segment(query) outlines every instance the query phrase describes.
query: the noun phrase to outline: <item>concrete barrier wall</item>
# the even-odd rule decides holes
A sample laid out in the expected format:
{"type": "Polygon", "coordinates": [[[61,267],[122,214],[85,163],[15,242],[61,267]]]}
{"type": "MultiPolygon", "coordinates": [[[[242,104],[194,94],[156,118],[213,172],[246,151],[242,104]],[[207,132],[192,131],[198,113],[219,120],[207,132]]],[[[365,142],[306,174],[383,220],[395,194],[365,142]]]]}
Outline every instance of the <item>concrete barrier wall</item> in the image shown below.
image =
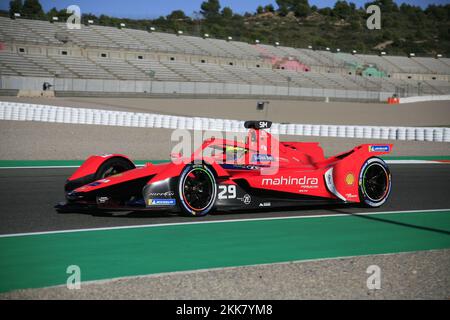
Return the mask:
{"type": "Polygon", "coordinates": [[[381,92],[350,90],[315,88],[283,87],[277,86],[222,83],[194,82],[172,82],[150,81],[115,80],[93,79],[59,78],[26,77],[12,76],[0,76],[0,89],[41,90],[44,82],[48,82],[53,84],[53,90],[58,91],[97,92],[149,93],[158,94],[171,94],[175,93],[180,94],[203,95],[243,95],[266,96],[319,97],[353,99],[379,101],[386,101],[388,97],[392,96],[393,92],[381,92]]]}
{"type": "MultiPolygon", "coordinates": [[[[145,113],[138,113],[92,109],[63,107],[7,102],[0,102],[0,120],[27,121],[34,121],[75,124],[83,124],[148,128],[158,128],[177,129],[245,132],[244,121],[194,117],[187,117],[145,113]]],[[[284,124],[274,123],[269,131],[275,134],[352,138],[423,141],[444,142],[450,142],[450,128],[416,127],[345,126],[306,124],[284,124]]]]}
{"type": "Polygon", "coordinates": [[[450,101],[450,95],[430,95],[426,96],[417,96],[413,97],[399,98],[399,103],[412,103],[416,102],[435,101],[443,101],[445,100],[450,101]]]}

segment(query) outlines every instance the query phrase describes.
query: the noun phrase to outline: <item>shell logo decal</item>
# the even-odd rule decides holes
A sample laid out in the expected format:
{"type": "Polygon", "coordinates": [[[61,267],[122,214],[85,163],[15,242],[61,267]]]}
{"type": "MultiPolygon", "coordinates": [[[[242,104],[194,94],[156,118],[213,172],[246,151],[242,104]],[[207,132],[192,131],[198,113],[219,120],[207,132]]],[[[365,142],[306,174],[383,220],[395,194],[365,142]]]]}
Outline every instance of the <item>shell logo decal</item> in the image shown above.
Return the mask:
{"type": "Polygon", "coordinates": [[[352,173],[348,173],[346,176],[345,181],[347,185],[353,185],[355,181],[355,178],[353,174],[352,173]]]}

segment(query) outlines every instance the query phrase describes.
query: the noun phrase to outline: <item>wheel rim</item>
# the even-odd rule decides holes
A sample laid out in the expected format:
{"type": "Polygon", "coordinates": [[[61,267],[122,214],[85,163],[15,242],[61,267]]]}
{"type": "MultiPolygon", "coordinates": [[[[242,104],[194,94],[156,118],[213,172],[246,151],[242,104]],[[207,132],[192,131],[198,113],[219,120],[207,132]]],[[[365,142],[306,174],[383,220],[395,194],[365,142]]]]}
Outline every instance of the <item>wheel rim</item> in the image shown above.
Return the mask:
{"type": "Polygon", "coordinates": [[[389,190],[389,175],[385,167],[378,163],[373,163],[368,165],[363,174],[363,180],[362,185],[364,193],[371,201],[377,202],[383,200],[387,194],[389,190]]]}
{"type": "Polygon", "coordinates": [[[194,211],[198,212],[204,210],[210,205],[213,200],[214,179],[208,171],[202,168],[194,168],[187,173],[184,178],[182,184],[182,195],[185,203],[188,207],[194,211]]]}

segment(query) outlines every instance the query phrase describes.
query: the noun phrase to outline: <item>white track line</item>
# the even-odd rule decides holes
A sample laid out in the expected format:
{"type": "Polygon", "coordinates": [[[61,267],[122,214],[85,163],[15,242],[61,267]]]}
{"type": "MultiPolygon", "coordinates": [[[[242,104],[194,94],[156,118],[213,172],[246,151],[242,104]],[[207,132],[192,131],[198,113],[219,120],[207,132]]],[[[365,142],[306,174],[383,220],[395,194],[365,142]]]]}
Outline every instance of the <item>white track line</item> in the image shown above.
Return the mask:
{"type": "Polygon", "coordinates": [[[0,238],[16,237],[25,236],[42,235],[81,232],[102,231],[114,230],[133,229],[176,226],[189,225],[225,223],[240,222],[263,221],[283,220],[290,219],[322,218],[329,217],[348,217],[354,215],[378,215],[400,213],[406,214],[409,213],[419,213],[442,212],[446,211],[450,212],[450,208],[445,208],[441,209],[416,210],[394,211],[372,212],[347,213],[320,215],[290,216],[263,218],[235,219],[209,221],[189,222],[168,223],[160,224],[139,225],[95,228],[74,229],[68,230],[62,230],[38,232],[24,233],[8,234],[0,235],[0,238]]]}

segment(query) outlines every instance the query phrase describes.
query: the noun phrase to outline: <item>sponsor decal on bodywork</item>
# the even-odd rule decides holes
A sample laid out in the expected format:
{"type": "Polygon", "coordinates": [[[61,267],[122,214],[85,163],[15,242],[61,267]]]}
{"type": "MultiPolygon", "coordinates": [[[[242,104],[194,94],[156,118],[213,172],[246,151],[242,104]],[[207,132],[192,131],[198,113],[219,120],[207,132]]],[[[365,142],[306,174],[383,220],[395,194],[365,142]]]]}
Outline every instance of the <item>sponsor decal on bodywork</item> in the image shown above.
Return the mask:
{"type": "Polygon", "coordinates": [[[376,146],[369,146],[369,152],[389,152],[390,150],[390,146],[388,145],[378,145],[376,146]]]}
{"type": "Polygon", "coordinates": [[[354,184],[355,180],[355,175],[354,177],[353,173],[348,173],[345,178],[345,180],[346,184],[350,186],[354,184]]]}
{"type": "Polygon", "coordinates": [[[305,177],[307,176],[299,177],[292,177],[290,176],[286,177],[282,176],[278,178],[263,178],[262,181],[262,185],[265,186],[281,186],[298,185],[302,187],[303,188],[314,188],[318,187],[319,182],[318,178],[312,177],[305,177]]]}
{"type": "Polygon", "coordinates": [[[105,204],[108,200],[109,202],[109,197],[101,196],[103,197],[97,197],[97,203],[100,204],[105,204]]]}
{"type": "Polygon", "coordinates": [[[236,198],[241,201],[246,205],[249,205],[251,202],[251,196],[249,194],[245,194],[242,198],[236,198]]]}
{"type": "Polygon", "coordinates": [[[149,196],[156,197],[173,197],[175,195],[174,191],[168,191],[164,192],[152,192],[148,193],[149,196]]]}
{"type": "Polygon", "coordinates": [[[176,199],[148,199],[148,205],[151,206],[172,206],[176,205],[176,199]]]}
{"type": "Polygon", "coordinates": [[[274,161],[274,157],[272,155],[264,154],[253,154],[252,157],[252,162],[265,162],[274,161]]]}

